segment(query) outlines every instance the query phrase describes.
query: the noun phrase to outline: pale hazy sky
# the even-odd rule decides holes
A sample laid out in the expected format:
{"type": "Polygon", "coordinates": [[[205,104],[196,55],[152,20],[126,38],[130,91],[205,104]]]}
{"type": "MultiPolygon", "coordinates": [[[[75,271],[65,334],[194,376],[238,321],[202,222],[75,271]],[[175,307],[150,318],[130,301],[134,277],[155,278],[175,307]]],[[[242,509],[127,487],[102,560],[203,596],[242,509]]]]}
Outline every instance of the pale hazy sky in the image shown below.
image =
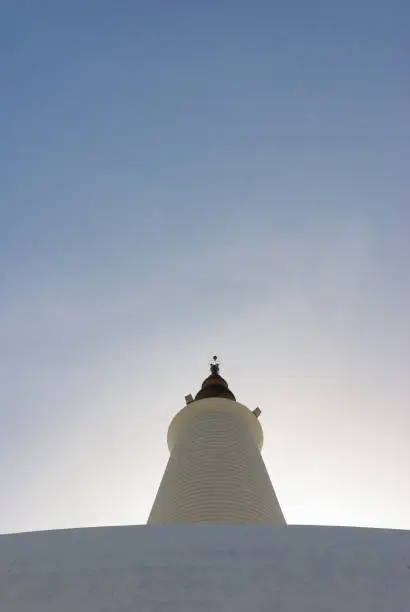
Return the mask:
{"type": "Polygon", "coordinates": [[[0,10],[0,532],[145,522],[167,461],[166,429],[188,392],[196,393],[207,372],[207,360],[215,353],[222,357],[222,372],[239,400],[252,408],[260,404],[265,437],[264,458],[288,522],[410,528],[410,287],[410,205],[409,201],[410,117],[409,43],[410,5],[407,0],[286,1],[192,0],[136,2],[129,0],[2,0],[0,10]]]}

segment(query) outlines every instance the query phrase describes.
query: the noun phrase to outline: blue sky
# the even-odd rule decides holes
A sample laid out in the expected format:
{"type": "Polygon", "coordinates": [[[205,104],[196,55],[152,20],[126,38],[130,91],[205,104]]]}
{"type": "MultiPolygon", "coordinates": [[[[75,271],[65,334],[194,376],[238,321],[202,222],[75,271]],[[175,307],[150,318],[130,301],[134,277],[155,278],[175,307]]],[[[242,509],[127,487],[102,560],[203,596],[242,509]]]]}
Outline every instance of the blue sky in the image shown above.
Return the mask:
{"type": "Polygon", "coordinates": [[[265,438],[264,457],[289,522],[410,527],[409,433],[410,299],[408,272],[410,257],[409,153],[410,131],[408,36],[410,8],[406,0],[339,2],[173,2],[4,0],[0,5],[0,440],[0,531],[145,522],[167,459],[165,436],[169,420],[206,375],[208,357],[220,353],[224,372],[240,402],[261,406],[265,438]]]}

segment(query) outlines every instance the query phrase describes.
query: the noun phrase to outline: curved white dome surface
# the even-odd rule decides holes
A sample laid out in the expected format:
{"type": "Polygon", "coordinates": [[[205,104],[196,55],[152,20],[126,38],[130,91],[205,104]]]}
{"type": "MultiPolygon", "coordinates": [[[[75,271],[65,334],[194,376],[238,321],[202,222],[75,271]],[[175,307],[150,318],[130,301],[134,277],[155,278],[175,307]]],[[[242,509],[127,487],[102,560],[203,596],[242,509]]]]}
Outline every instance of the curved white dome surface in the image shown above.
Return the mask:
{"type": "Polygon", "coordinates": [[[159,612],[201,612],[205,610],[221,612],[271,612],[277,610],[281,612],[405,612],[409,610],[410,594],[410,532],[368,529],[248,525],[164,525],[152,526],[81,529],[0,536],[0,612],[159,612]]]}

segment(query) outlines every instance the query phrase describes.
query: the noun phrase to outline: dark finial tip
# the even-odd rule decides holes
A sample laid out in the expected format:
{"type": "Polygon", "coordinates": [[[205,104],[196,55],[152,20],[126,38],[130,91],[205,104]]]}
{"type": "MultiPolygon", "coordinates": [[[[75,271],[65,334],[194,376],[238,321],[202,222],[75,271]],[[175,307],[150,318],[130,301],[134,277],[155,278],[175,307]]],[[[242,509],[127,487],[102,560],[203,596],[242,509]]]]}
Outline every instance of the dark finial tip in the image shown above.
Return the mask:
{"type": "Polygon", "coordinates": [[[208,398],[216,398],[218,397],[235,401],[235,397],[230,390],[226,381],[221,376],[219,372],[220,364],[217,356],[214,356],[210,361],[210,369],[211,373],[204,381],[200,390],[195,397],[195,400],[198,400],[208,398]]]}
{"type": "Polygon", "coordinates": [[[217,355],[213,356],[210,366],[211,373],[213,374],[217,374],[219,371],[219,363],[217,355]]]}

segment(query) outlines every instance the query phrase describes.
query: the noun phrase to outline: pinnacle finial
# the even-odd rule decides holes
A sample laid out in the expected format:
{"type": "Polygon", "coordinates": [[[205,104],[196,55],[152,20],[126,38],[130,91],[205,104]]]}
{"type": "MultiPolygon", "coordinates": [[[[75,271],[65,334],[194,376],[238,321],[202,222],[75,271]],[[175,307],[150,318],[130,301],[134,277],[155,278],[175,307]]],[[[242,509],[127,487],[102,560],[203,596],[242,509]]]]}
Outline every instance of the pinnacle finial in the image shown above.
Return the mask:
{"type": "Polygon", "coordinates": [[[226,381],[219,373],[220,365],[219,358],[215,355],[209,362],[211,373],[203,382],[200,390],[195,397],[195,400],[220,397],[221,398],[230,399],[236,402],[234,394],[230,390],[226,381]]]}
{"type": "Polygon", "coordinates": [[[214,373],[214,375],[219,373],[220,364],[217,356],[215,355],[214,355],[210,364],[210,370],[213,375],[214,373]]]}

